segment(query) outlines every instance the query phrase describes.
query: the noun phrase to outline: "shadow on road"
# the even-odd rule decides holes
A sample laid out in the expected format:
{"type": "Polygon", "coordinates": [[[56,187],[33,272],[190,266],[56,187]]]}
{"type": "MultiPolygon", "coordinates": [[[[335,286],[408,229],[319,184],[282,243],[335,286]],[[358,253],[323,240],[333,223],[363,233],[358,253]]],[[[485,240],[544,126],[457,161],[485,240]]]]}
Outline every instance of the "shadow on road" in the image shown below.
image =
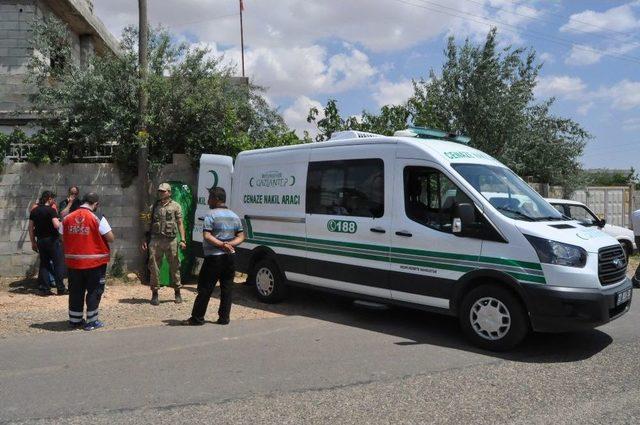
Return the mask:
{"type": "MultiPolygon", "coordinates": [[[[168,326],[183,326],[187,327],[183,324],[184,320],[171,319],[167,319],[162,321],[164,323],[168,326]]],[[[205,320],[204,324],[215,324],[215,322],[209,320],[205,320]]]]}
{"type": "Polygon", "coordinates": [[[34,323],[29,326],[32,328],[41,329],[49,331],[60,332],[64,332],[76,330],[70,327],[68,320],[63,320],[61,321],[55,321],[40,323],[34,323]]]}
{"type": "MultiPolygon", "coordinates": [[[[349,299],[309,289],[291,288],[290,295],[287,300],[279,304],[265,304],[258,301],[254,294],[254,289],[248,285],[235,285],[234,303],[285,315],[297,315],[327,321],[346,326],[355,327],[398,337],[396,344],[400,346],[431,345],[472,352],[512,361],[531,363],[550,363],[573,362],[588,359],[606,348],[613,340],[609,335],[596,329],[581,332],[558,334],[531,334],[518,348],[506,353],[497,353],[479,349],[467,342],[459,326],[457,318],[421,311],[397,307],[392,307],[387,310],[370,310],[357,306],[349,299]]],[[[219,288],[217,288],[212,298],[219,298],[219,288]]]]}

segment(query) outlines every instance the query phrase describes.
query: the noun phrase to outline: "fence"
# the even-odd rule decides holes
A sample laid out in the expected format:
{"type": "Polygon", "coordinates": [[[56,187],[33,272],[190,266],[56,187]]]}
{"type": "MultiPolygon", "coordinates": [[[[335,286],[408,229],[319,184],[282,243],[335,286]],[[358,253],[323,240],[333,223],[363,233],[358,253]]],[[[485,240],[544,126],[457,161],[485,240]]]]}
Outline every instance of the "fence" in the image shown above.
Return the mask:
{"type": "Polygon", "coordinates": [[[609,224],[626,227],[631,227],[630,218],[631,214],[634,210],[634,197],[635,192],[632,187],[620,186],[622,187],[588,187],[583,190],[575,190],[571,196],[571,199],[584,203],[597,215],[605,218],[609,224]]]}
{"type": "MultiPolygon", "coordinates": [[[[88,148],[84,146],[78,146],[72,150],[72,157],[79,160],[91,162],[95,162],[99,161],[104,162],[109,162],[113,156],[114,149],[118,146],[118,142],[108,142],[92,148],[88,148]]],[[[29,154],[35,145],[31,143],[14,143],[9,146],[6,159],[15,162],[28,162],[29,154]]]]}
{"type": "MultiPolygon", "coordinates": [[[[640,192],[634,190],[634,186],[608,186],[604,187],[598,186],[592,186],[572,192],[569,199],[584,203],[597,215],[606,219],[609,224],[625,227],[631,227],[630,217],[632,212],[640,208],[640,192]]],[[[546,198],[564,198],[564,189],[560,186],[551,186],[547,184],[539,183],[528,183],[531,187],[546,198]]]]}

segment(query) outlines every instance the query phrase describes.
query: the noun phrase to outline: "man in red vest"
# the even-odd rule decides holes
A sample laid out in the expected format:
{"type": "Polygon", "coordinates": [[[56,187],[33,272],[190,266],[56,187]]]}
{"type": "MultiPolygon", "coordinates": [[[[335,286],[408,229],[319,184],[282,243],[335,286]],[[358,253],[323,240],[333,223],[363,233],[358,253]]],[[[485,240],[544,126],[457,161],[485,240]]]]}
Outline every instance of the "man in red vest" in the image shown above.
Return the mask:
{"type": "Polygon", "coordinates": [[[105,325],[98,319],[98,314],[100,281],[110,258],[110,249],[108,244],[114,241],[114,236],[107,220],[96,212],[99,204],[99,196],[95,193],[89,193],[84,196],[82,205],[63,219],[62,225],[63,241],[65,260],[68,270],[69,285],[69,322],[72,327],[82,327],[86,330],[93,330],[105,325]],[[86,322],[83,317],[85,294],[86,294],[86,322]]]}

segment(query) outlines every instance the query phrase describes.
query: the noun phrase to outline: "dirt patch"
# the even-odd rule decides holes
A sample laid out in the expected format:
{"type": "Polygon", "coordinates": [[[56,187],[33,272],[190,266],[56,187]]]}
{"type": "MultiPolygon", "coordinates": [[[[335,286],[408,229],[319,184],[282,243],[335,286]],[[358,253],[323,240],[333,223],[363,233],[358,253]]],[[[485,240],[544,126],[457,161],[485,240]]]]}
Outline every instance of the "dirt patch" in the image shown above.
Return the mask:
{"type": "MultiPolygon", "coordinates": [[[[150,289],[136,281],[130,283],[117,279],[108,279],[106,289],[100,305],[100,317],[107,325],[109,329],[164,325],[175,325],[180,321],[189,317],[196,294],[195,282],[187,283],[182,290],[183,304],[175,304],[173,288],[160,288],[160,306],[149,305],[150,289]]],[[[22,334],[68,331],[67,320],[68,296],[52,296],[42,297],[37,294],[37,283],[33,280],[3,279],[0,284],[0,338],[22,334]]],[[[316,298],[314,293],[305,293],[297,294],[288,302],[272,305],[262,303],[257,300],[253,288],[245,283],[245,275],[238,275],[234,289],[234,303],[231,313],[231,320],[246,320],[276,317],[295,314],[303,314],[310,309],[320,314],[324,307],[329,308],[335,303],[322,297],[316,298]]],[[[210,321],[216,321],[219,302],[219,287],[217,287],[210,302],[206,317],[210,321]]]]}
{"type": "MultiPolygon", "coordinates": [[[[187,283],[182,291],[183,303],[178,305],[173,302],[173,289],[164,287],[160,292],[160,305],[156,307],[149,305],[150,289],[137,281],[127,282],[117,279],[109,279],[100,307],[100,316],[110,329],[165,325],[176,325],[179,321],[189,317],[196,294],[195,282],[187,283]]],[[[33,280],[1,279],[0,284],[0,338],[23,334],[68,331],[67,318],[68,298],[64,296],[41,297],[37,295],[37,283],[33,280]]],[[[301,315],[329,319],[332,315],[344,313],[350,303],[346,300],[322,293],[294,289],[287,301],[274,305],[261,303],[256,298],[253,287],[245,284],[246,276],[238,275],[234,289],[234,303],[231,313],[231,320],[247,320],[294,315],[301,315]]],[[[216,321],[219,302],[219,288],[216,289],[210,303],[206,318],[210,321],[216,321]]],[[[635,255],[629,259],[628,275],[632,276],[640,262],[640,255],[635,255]]]]}

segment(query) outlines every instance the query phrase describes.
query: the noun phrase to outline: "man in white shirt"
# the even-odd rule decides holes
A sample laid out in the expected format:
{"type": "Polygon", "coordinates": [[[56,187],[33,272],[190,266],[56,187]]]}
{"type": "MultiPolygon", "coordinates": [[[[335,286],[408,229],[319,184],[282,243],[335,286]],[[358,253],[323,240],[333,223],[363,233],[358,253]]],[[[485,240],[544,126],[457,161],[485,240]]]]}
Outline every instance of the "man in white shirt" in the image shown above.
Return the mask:
{"type": "MultiPolygon", "coordinates": [[[[632,223],[635,239],[636,245],[640,250],[640,208],[632,213],[632,223]]],[[[632,279],[634,287],[640,288],[640,264],[636,270],[633,278],[632,279]]]]}

